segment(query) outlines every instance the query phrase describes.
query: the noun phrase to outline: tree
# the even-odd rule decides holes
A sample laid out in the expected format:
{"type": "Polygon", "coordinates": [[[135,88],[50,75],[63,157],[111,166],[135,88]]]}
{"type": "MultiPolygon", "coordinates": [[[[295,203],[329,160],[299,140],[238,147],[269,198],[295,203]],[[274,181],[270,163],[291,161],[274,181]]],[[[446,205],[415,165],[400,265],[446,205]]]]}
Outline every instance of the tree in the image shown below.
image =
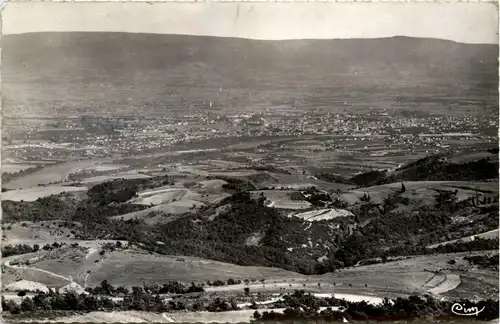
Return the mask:
{"type": "Polygon", "coordinates": [[[78,295],[74,292],[64,293],[64,301],[68,308],[68,309],[73,310],[77,310],[81,309],[84,304],[80,299],[80,296],[78,295]]]}
{"type": "Polygon", "coordinates": [[[4,297],[2,295],[2,311],[6,312],[7,311],[11,313],[12,314],[19,314],[21,310],[20,306],[15,302],[11,300],[5,301],[4,297]]]}
{"type": "Polygon", "coordinates": [[[115,289],[107,280],[103,280],[100,285],[100,287],[102,290],[104,294],[109,295],[113,295],[115,291],[115,289]]]}
{"type": "Polygon", "coordinates": [[[129,294],[129,293],[128,289],[122,286],[118,286],[116,289],[116,293],[119,294],[124,295],[124,296],[129,294]]]}
{"type": "Polygon", "coordinates": [[[192,306],[193,310],[196,311],[202,311],[204,308],[204,304],[200,301],[196,301],[192,306]]]}
{"type": "Polygon", "coordinates": [[[364,194],[364,195],[358,199],[362,202],[370,202],[371,200],[371,196],[369,194],[365,193],[364,194]]]}
{"type": "Polygon", "coordinates": [[[404,193],[406,190],[406,186],[405,188],[404,183],[401,183],[401,191],[399,192],[404,193]]]}
{"type": "Polygon", "coordinates": [[[190,287],[185,290],[186,293],[203,292],[206,290],[200,285],[198,285],[193,282],[192,282],[190,287]]]}
{"type": "Polygon", "coordinates": [[[388,258],[388,255],[387,251],[384,251],[384,252],[381,257],[383,263],[387,262],[388,258]]]}
{"type": "Polygon", "coordinates": [[[132,297],[132,302],[130,306],[130,309],[140,311],[145,311],[147,310],[147,306],[142,296],[136,296],[132,297]]]}
{"type": "Polygon", "coordinates": [[[250,288],[249,287],[245,287],[244,290],[245,293],[248,297],[250,290],[250,288]]]}
{"type": "Polygon", "coordinates": [[[235,299],[231,299],[230,302],[231,310],[239,310],[239,308],[235,299]]]}
{"type": "Polygon", "coordinates": [[[24,312],[31,312],[35,310],[35,306],[32,299],[30,298],[24,298],[21,304],[21,310],[24,312]]]}
{"type": "Polygon", "coordinates": [[[455,209],[455,205],[458,199],[457,197],[458,191],[453,191],[443,190],[438,192],[438,194],[435,198],[436,206],[437,207],[441,209],[449,210],[453,211],[455,209]]]}
{"type": "Polygon", "coordinates": [[[256,303],[254,299],[249,307],[251,309],[258,309],[258,305],[256,303]]]}
{"type": "Polygon", "coordinates": [[[47,299],[47,294],[43,293],[44,292],[37,291],[34,297],[33,296],[33,301],[36,309],[46,310],[50,310],[52,306],[51,303],[51,301],[48,297],[47,299]]]}
{"type": "Polygon", "coordinates": [[[234,305],[231,303],[226,302],[224,299],[217,297],[219,298],[215,298],[207,307],[207,310],[211,312],[219,312],[230,311],[234,305]]]}
{"type": "Polygon", "coordinates": [[[216,280],[212,282],[212,286],[223,286],[227,283],[221,280],[216,280]]]}

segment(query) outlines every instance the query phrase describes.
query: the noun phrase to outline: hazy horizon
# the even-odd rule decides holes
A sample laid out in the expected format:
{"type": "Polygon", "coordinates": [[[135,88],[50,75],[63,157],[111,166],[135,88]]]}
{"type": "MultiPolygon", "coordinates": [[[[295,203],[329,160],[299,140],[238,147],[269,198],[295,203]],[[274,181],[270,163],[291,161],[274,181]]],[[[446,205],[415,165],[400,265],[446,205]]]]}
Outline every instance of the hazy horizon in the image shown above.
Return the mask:
{"type": "Polygon", "coordinates": [[[275,39],[265,39],[231,36],[224,36],[202,35],[183,33],[166,33],[144,32],[109,31],[80,31],[76,30],[74,31],[40,31],[2,35],[4,37],[38,34],[65,33],[65,34],[74,33],[99,34],[99,33],[120,34],[152,35],[175,36],[212,37],[215,38],[238,39],[268,42],[277,42],[284,41],[282,42],[297,41],[323,41],[346,40],[378,40],[398,38],[420,39],[424,39],[442,41],[448,41],[453,43],[469,45],[498,45],[491,43],[466,43],[448,39],[432,37],[424,37],[400,35],[386,36],[367,38],[360,37],[340,38],[297,38],[275,39]]]}
{"type": "Polygon", "coordinates": [[[498,44],[498,10],[491,10],[494,3],[455,3],[451,4],[425,3],[282,3],[207,3],[175,2],[150,4],[143,2],[125,3],[82,3],[17,2],[3,4],[3,35],[31,33],[36,32],[116,32],[226,37],[263,40],[388,38],[398,36],[407,37],[440,39],[469,44],[498,44]],[[144,17],[149,21],[144,24],[144,17]]]}

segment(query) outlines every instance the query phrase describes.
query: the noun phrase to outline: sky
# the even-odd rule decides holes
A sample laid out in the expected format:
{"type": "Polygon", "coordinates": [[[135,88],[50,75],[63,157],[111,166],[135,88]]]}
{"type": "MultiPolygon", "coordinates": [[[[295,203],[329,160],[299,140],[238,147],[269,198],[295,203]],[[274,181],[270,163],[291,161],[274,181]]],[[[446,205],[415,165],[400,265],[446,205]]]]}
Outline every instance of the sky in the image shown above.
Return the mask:
{"type": "Polygon", "coordinates": [[[311,2],[217,2],[177,2],[152,4],[144,2],[98,2],[17,2],[3,4],[3,35],[47,31],[101,31],[204,35],[261,39],[297,39],[370,38],[399,36],[422,37],[445,39],[467,43],[483,43],[498,44],[498,8],[492,3],[480,3],[384,2],[373,3],[311,2]]]}

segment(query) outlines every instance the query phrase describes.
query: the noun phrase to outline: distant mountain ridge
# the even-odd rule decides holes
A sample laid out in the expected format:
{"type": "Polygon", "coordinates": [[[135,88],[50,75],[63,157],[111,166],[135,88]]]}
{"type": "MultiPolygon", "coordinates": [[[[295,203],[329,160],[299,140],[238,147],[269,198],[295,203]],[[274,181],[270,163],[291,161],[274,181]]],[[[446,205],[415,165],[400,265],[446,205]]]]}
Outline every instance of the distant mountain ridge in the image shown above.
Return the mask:
{"type": "Polygon", "coordinates": [[[101,111],[105,103],[123,111],[130,108],[131,104],[151,106],[156,105],[168,109],[203,108],[212,100],[214,109],[237,109],[241,107],[299,104],[304,107],[336,105],[348,98],[366,102],[381,99],[407,98],[416,102],[431,102],[436,98],[452,102],[458,100],[483,100],[488,103],[496,103],[498,99],[498,45],[463,44],[445,40],[400,37],[373,39],[297,40],[269,41],[201,36],[113,33],[69,32],[65,33],[36,33],[4,36],[2,43],[3,90],[5,98],[4,114],[14,114],[27,107],[37,107],[40,111],[83,112],[101,111]],[[100,109],[89,106],[92,100],[100,109]]]}

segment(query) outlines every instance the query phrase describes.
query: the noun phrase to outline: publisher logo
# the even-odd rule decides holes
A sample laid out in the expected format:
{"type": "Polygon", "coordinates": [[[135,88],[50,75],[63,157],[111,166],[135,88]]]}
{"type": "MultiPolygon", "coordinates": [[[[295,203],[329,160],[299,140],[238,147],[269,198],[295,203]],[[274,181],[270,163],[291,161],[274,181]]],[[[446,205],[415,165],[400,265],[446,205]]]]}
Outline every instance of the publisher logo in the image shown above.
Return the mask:
{"type": "Polygon", "coordinates": [[[461,316],[476,316],[480,314],[485,308],[484,306],[482,309],[478,309],[478,307],[466,307],[465,304],[456,303],[452,305],[451,311],[455,314],[461,316]]]}

